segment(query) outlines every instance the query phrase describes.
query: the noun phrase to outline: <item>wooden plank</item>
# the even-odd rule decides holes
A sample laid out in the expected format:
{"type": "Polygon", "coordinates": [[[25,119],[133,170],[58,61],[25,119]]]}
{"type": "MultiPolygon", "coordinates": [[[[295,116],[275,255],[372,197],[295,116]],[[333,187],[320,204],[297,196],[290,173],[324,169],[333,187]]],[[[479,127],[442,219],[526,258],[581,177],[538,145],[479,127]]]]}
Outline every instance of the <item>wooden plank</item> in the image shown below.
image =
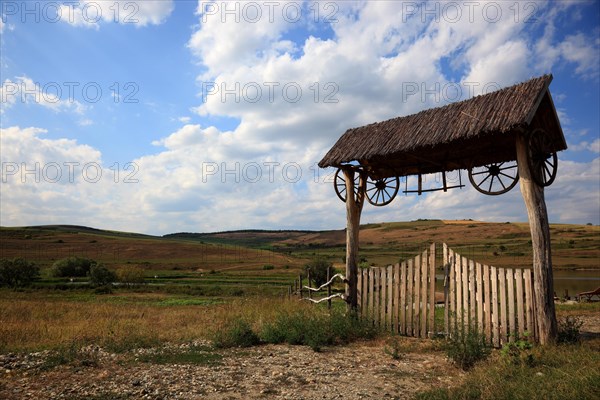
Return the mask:
{"type": "Polygon", "coordinates": [[[363,318],[367,318],[368,316],[368,287],[369,282],[368,269],[362,269],[361,273],[363,276],[362,284],[363,290],[362,302],[362,306],[363,314],[364,312],[363,318]]]}
{"type": "Polygon", "coordinates": [[[456,328],[456,309],[457,311],[456,302],[456,257],[453,250],[449,249],[449,268],[450,272],[449,281],[449,324],[448,328],[446,332],[449,334],[452,330],[456,328]]]}
{"type": "Polygon", "coordinates": [[[520,268],[515,270],[516,292],[517,319],[518,331],[518,337],[522,339],[525,331],[524,305],[523,286],[523,272],[520,268]]]}
{"type": "Polygon", "coordinates": [[[525,301],[525,305],[526,321],[527,331],[532,339],[536,339],[536,333],[534,327],[535,325],[533,320],[534,316],[533,311],[533,298],[532,287],[531,270],[529,269],[524,270],[525,301]]]}
{"type": "Polygon", "coordinates": [[[414,284],[413,288],[414,292],[413,301],[412,300],[414,310],[413,323],[413,337],[419,337],[420,335],[419,331],[420,325],[420,297],[421,263],[421,256],[417,255],[414,260],[414,284]]]}
{"type": "Polygon", "coordinates": [[[498,304],[498,284],[497,271],[496,267],[492,266],[490,270],[491,289],[492,315],[492,329],[493,345],[498,348],[500,344],[500,329],[499,325],[498,304]]]}
{"type": "Polygon", "coordinates": [[[436,256],[436,246],[433,242],[430,247],[429,262],[429,291],[428,295],[429,299],[429,311],[428,327],[427,332],[434,336],[436,330],[434,325],[435,321],[435,296],[436,274],[435,268],[436,256]]]}
{"type": "Polygon", "coordinates": [[[482,266],[479,262],[475,264],[476,272],[476,285],[475,289],[476,293],[477,317],[477,321],[478,331],[480,334],[484,334],[484,315],[483,292],[483,280],[482,266]]]}
{"type": "Polygon", "coordinates": [[[428,303],[427,299],[428,285],[428,250],[426,250],[422,253],[421,264],[421,298],[419,302],[421,319],[420,326],[420,337],[423,338],[427,337],[427,307],[428,303]]]}
{"type": "Polygon", "coordinates": [[[414,304],[413,300],[414,288],[414,281],[413,283],[415,269],[413,263],[413,259],[408,260],[408,265],[407,269],[408,273],[408,277],[406,280],[406,333],[409,337],[414,335],[413,324],[413,310],[414,304]]]}
{"type": "Polygon", "coordinates": [[[444,276],[444,332],[449,332],[450,322],[450,315],[449,283],[449,275],[450,271],[449,260],[448,247],[446,243],[443,243],[443,254],[444,276]]]}
{"type": "Polygon", "coordinates": [[[400,333],[407,336],[407,311],[406,307],[407,303],[407,283],[408,279],[407,266],[406,260],[401,263],[400,290],[400,333]]]}
{"type": "Polygon", "coordinates": [[[392,317],[393,321],[394,333],[400,333],[399,313],[400,293],[400,264],[396,263],[394,266],[393,273],[393,310],[392,317]]]}
{"type": "Polygon", "coordinates": [[[387,328],[386,312],[387,300],[387,271],[385,267],[381,267],[379,270],[380,274],[380,292],[381,290],[380,299],[380,325],[383,329],[387,328]]]}
{"type": "Polygon", "coordinates": [[[473,260],[469,260],[469,321],[469,327],[475,327],[476,323],[476,278],[475,263],[473,260]]]}
{"type": "Polygon", "coordinates": [[[483,265],[483,269],[484,291],[484,313],[485,333],[487,340],[491,345],[492,341],[492,320],[491,299],[491,295],[490,288],[491,284],[490,271],[490,267],[487,265],[483,265]]]}
{"type": "MultiPolygon", "coordinates": [[[[361,269],[359,269],[357,277],[357,306],[358,306],[357,310],[359,314],[359,316],[362,310],[363,290],[363,274],[361,269]]],[[[328,266],[327,273],[327,281],[329,281],[330,277],[330,270],[328,266]]],[[[328,288],[328,296],[331,296],[331,285],[328,285],[327,290],[328,288]]]]}
{"type": "Polygon", "coordinates": [[[375,314],[374,307],[374,303],[375,279],[374,277],[375,273],[374,268],[368,268],[369,278],[369,287],[368,300],[369,304],[368,309],[369,310],[368,315],[369,320],[373,322],[373,325],[375,321],[374,312],[375,314]]]}
{"type": "Polygon", "coordinates": [[[386,324],[389,331],[393,332],[393,291],[393,282],[394,284],[393,266],[389,265],[387,268],[387,285],[388,283],[387,294],[388,299],[387,304],[387,317],[386,324]]]}
{"type": "Polygon", "coordinates": [[[381,293],[380,286],[381,285],[379,268],[374,268],[374,314],[375,326],[380,327],[380,301],[379,301],[381,293]]]}
{"type": "Polygon", "coordinates": [[[463,305],[462,296],[463,289],[462,280],[462,258],[459,254],[455,253],[455,268],[456,290],[456,324],[454,329],[458,329],[458,326],[463,324],[463,313],[462,309],[463,305]]]}
{"type": "Polygon", "coordinates": [[[506,272],[504,268],[498,268],[498,275],[499,285],[498,285],[500,305],[500,326],[501,344],[506,343],[507,339],[507,331],[508,333],[507,324],[507,312],[506,289],[506,272]]]}
{"type": "Polygon", "coordinates": [[[394,265],[388,265],[387,276],[387,281],[388,287],[387,294],[388,298],[387,315],[387,319],[386,323],[389,331],[394,332],[394,326],[393,322],[394,318],[393,319],[394,313],[393,309],[394,303],[394,296],[393,292],[394,288],[394,265]]]}
{"type": "Polygon", "coordinates": [[[469,270],[468,262],[467,258],[463,256],[461,261],[462,269],[462,291],[463,297],[462,295],[463,304],[462,302],[463,322],[464,325],[468,325],[469,321],[469,270]]]}
{"type": "Polygon", "coordinates": [[[516,322],[515,309],[514,284],[513,268],[508,268],[506,271],[507,286],[508,296],[508,328],[509,326],[508,341],[513,342],[516,331],[516,327],[515,322],[516,322]]]}

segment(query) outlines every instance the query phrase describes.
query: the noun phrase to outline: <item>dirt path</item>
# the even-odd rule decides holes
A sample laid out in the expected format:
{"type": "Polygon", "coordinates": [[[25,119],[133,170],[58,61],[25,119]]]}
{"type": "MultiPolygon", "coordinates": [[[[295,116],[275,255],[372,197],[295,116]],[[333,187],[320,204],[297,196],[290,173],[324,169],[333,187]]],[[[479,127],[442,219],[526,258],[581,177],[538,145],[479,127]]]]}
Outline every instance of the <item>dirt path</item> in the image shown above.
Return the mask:
{"type": "Polygon", "coordinates": [[[102,354],[97,365],[88,367],[68,365],[59,366],[46,371],[27,369],[4,372],[0,380],[0,398],[5,399],[232,399],[405,399],[413,397],[416,392],[433,387],[450,385],[461,372],[447,363],[442,353],[436,352],[403,354],[398,361],[384,352],[385,344],[381,342],[367,342],[332,348],[318,354],[305,346],[272,345],[260,346],[249,349],[234,349],[220,352],[224,357],[219,365],[192,365],[154,364],[126,361],[119,355],[102,354]]]}

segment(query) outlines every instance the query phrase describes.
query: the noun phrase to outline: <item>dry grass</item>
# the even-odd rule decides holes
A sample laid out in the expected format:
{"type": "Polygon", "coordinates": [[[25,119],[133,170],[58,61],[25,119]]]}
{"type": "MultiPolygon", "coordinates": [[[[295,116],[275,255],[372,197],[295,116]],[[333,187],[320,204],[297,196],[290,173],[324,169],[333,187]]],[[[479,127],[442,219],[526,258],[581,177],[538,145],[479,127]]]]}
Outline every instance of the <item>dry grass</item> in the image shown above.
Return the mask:
{"type": "Polygon", "coordinates": [[[255,298],[234,300],[225,304],[161,306],[157,304],[144,304],[142,295],[137,304],[132,302],[122,303],[112,302],[55,300],[43,293],[18,293],[3,291],[0,295],[0,352],[15,351],[30,351],[65,347],[76,343],[101,345],[117,351],[138,347],[151,346],[161,342],[181,343],[200,338],[207,338],[216,330],[228,323],[231,319],[242,315],[255,323],[258,330],[265,321],[271,321],[279,310],[303,308],[308,310],[308,305],[294,301],[255,298]]]}

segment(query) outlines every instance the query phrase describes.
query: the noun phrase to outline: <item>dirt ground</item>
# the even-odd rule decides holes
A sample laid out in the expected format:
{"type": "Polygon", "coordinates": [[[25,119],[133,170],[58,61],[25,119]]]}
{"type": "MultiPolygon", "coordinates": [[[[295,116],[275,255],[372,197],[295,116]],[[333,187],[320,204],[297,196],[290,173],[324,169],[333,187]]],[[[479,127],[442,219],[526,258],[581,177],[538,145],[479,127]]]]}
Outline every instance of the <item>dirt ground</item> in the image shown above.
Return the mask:
{"type": "MultiPolygon", "coordinates": [[[[382,340],[356,343],[315,352],[306,346],[270,345],[258,346],[247,349],[233,349],[218,351],[224,357],[218,363],[206,365],[190,364],[160,364],[135,361],[138,357],[151,350],[142,350],[132,354],[110,354],[94,347],[89,350],[94,353],[94,363],[74,362],[45,370],[38,367],[48,353],[36,353],[29,355],[0,354],[0,399],[217,399],[221,400],[238,399],[411,399],[417,392],[436,387],[449,387],[460,383],[465,373],[449,363],[442,351],[432,351],[432,342],[402,337],[398,359],[391,356],[390,342],[382,340]]],[[[600,338],[600,315],[586,313],[583,317],[582,333],[584,338],[600,338]]]]}

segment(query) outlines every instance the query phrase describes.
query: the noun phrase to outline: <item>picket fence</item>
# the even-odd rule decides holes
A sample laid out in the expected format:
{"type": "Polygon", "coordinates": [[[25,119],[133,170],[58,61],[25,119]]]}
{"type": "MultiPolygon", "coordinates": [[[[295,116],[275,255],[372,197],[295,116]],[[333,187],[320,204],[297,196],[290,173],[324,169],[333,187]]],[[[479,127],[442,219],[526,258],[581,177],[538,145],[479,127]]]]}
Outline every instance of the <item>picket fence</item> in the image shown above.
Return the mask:
{"type": "Polygon", "coordinates": [[[424,338],[436,335],[450,335],[464,327],[477,330],[484,335],[491,345],[498,347],[528,333],[530,339],[536,340],[534,328],[532,273],[530,269],[510,268],[497,268],[470,260],[451,249],[444,242],[442,246],[443,260],[443,293],[436,291],[436,244],[431,244],[428,249],[411,259],[386,267],[373,267],[360,270],[358,276],[358,301],[360,315],[380,328],[404,335],[424,338]]]}

